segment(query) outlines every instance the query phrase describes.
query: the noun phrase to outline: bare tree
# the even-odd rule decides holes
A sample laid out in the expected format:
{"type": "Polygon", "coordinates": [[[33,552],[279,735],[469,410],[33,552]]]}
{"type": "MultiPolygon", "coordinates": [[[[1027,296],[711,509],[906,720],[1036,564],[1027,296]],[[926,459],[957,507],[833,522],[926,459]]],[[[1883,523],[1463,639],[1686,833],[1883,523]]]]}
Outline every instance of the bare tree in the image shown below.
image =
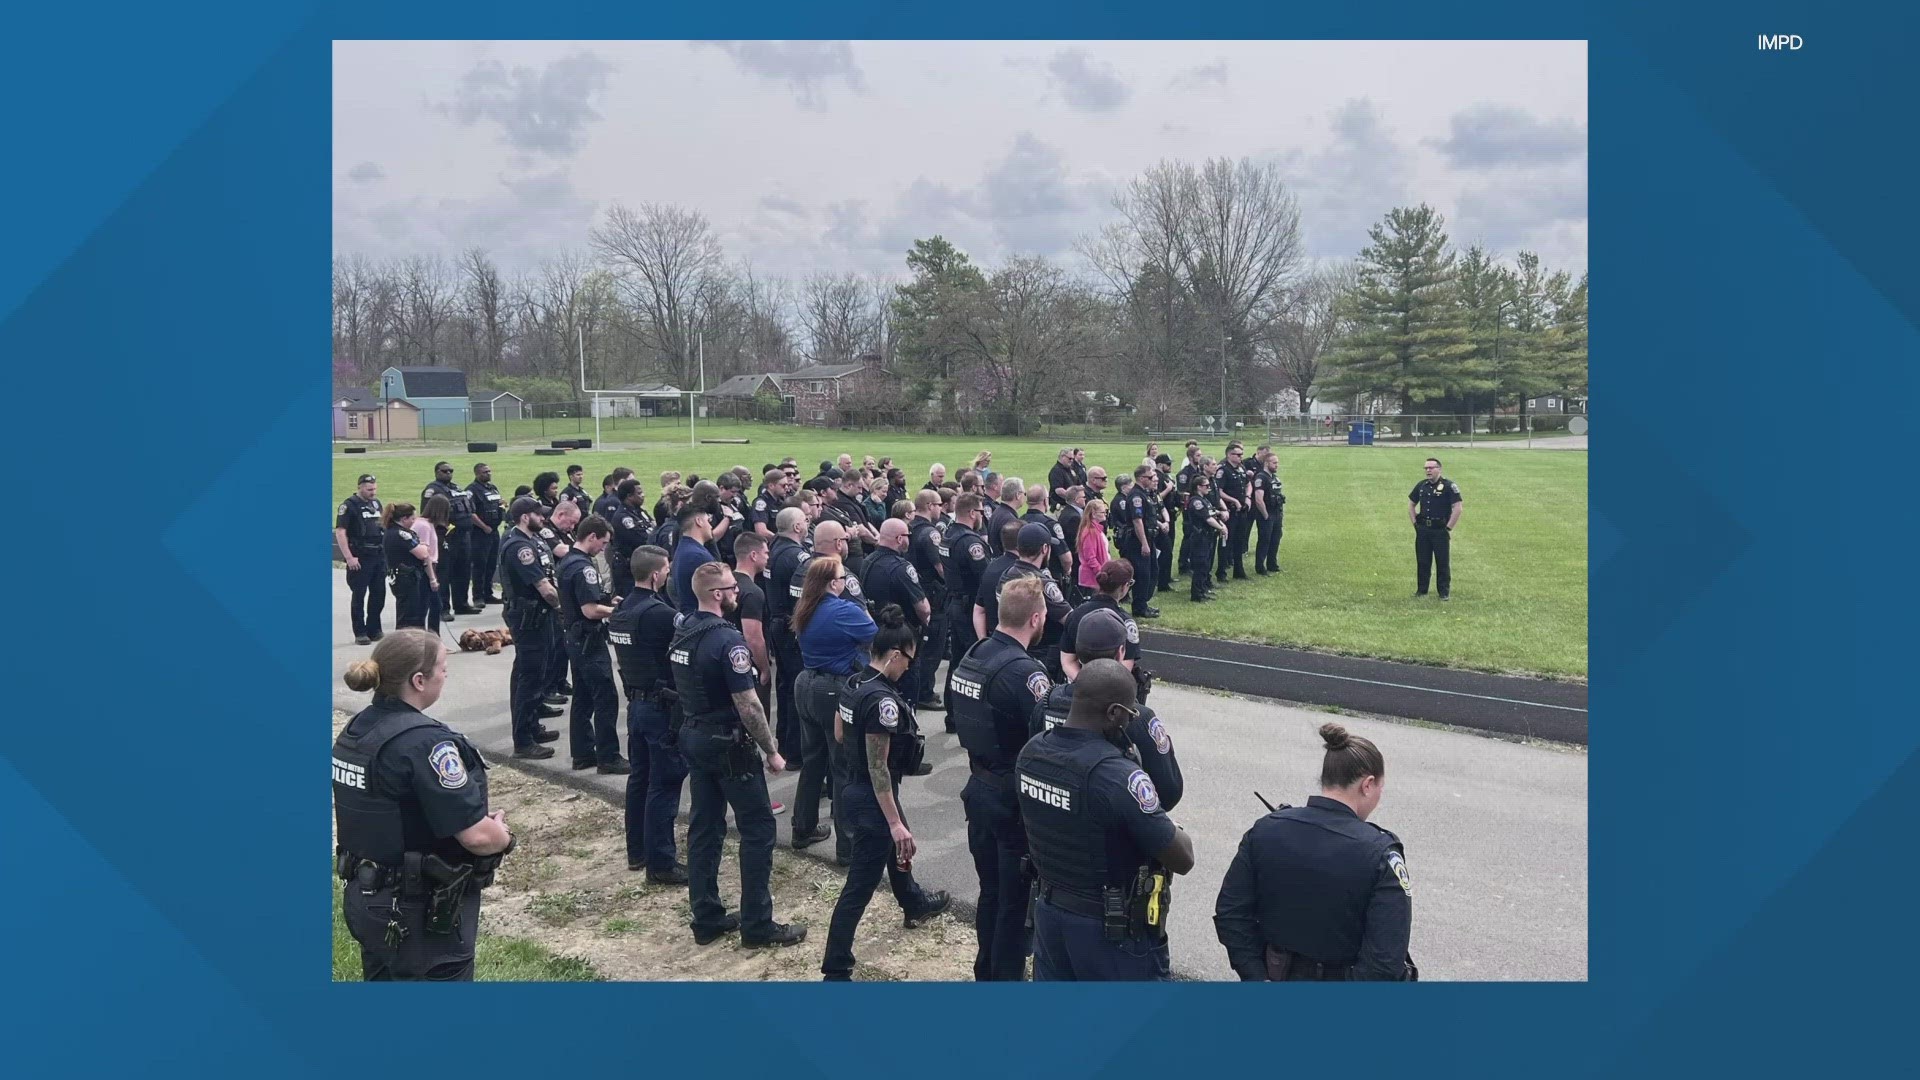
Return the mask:
{"type": "Polygon", "coordinates": [[[699,213],[664,204],[644,204],[635,212],[617,203],[609,209],[604,223],[591,231],[590,238],[595,251],[614,274],[640,318],[634,330],[644,335],[661,365],[683,387],[697,380],[695,338],[702,326],[702,306],[717,301],[721,291],[715,285],[726,280],[721,248],[707,219],[699,213]]]}
{"type": "Polygon", "coordinates": [[[1052,403],[1064,402],[1107,351],[1098,296],[1042,257],[1018,256],[992,275],[961,328],[962,357],[978,376],[976,388],[981,400],[1010,421],[1052,403]]]}
{"type": "Polygon", "coordinates": [[[456,289],[446,264],[437,256],[413,256],[404,260],[399,267],[398,282],[403,314],[401,329],[404,361],[436,365],[443,359],[445,345],[444,334],[455,312],[456,289]]]}
{"type": "Polygon", "coordinates": [[[381,290],[379,274],[365,256],[357,254],[334,258],[332,267],[333,305],[333,355],[337,365],[353,371],[356,376],[368,374],[381,359],[375,314],[381,290]]]}
{"type": "Polygon", "coordinates": [[[506,301],[506,289],[499,271],[486,251],[473,247],[462,254],[459,265],[463,280],[463,297],[466,315],[475,331],[476,365],[480,370],[490,373],[498,372],[508,336],[511,316],[506,301]]]}
{"type": "Polygon", "coordinates": [[[877,350],[880,342],[879,302],[868,281],[857,274],[814,275],[801,285],[797,316],[807,338],[807,357],[816,364],[844,364],[853,362],[858,356],[877,350]]]}
{"type": "Polygon", "coordinates": [[[1311,412],[1322,360],[1342,334],[1339,299],[1357,281],[1357,270],[1350,261],[1323,266],[1289,289],[1275,317],[1268,321],[1261,341],[1271,352],[1284,389],[1291,389],[1298,394],[1302,413],[1311,412]]]}

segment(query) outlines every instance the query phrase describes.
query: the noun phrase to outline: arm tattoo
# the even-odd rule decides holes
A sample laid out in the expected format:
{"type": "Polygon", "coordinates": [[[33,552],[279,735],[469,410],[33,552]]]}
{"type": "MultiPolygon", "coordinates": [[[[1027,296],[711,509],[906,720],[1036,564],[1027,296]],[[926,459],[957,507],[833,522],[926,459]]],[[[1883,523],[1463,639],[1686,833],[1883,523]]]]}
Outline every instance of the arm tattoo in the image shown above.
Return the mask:
{"type": "Polygon", "coordinates": [[[733,693],[732,699],[743,724],[749,735],[765,754],[772,754],[776,752],[775,742],[770,733],[767,719],[755,689],[749,688],[733,693]]]}
{"type": "Polygon", "coordinates": [[[891,793],[891,779],[886,760],[890,744],[890,736],[884,733],[869,732],[866,736],[867,762],[868,774],[877,797],[879,793],[891,793]]]}

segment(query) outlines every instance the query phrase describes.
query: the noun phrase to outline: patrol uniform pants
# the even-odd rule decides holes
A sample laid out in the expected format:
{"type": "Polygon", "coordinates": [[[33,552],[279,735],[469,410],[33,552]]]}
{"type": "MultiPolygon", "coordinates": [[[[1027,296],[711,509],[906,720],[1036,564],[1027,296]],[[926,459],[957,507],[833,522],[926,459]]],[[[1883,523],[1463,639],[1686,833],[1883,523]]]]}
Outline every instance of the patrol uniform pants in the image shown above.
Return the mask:
{"type": "Polygon", "coordinates": [[[396,605],[396,615],[395,624],[397,628],[426,627],[426,605],[424,593],[428,586],[425,574],[409,566],[401,568],[392,575],[391,586],[396,605]]]}
{"type": "Polygon", "coordinates": [[[1430,571],[1437,573],[1438,594],[1444,598],[1450,594],[1450,531],[1444,523],[1432,524],[1423,521],[1416,525],[1416,567],[1417,593],[1424,594],[1428,593],[1430,571]]]}
{"type": "Polygon", "coordinates": [[[350,591],[350,617],[355,637],[377,635],[382,633],[381,620],[386,598],[386,569],[383,550],[370,553],[354,552],[361,569],[345,571],[350,591]]]}
{"type": "Polygon", "coordinates": [[[844,783],[844,761],[834,737],[834,728],[843,677],[823,670],[810,668],[802,672],[796,682],[800,720],[805,740],[805,747],[792,812],[792,835],[797,838],[810,834],[819,824],[819,801],[823,785],[831,798],[836,857],[843,860],[851,857],[851,838],[847,835],[840,790],[844,783]]]}
{"type": "Polygon", "coordinates": [[[968,844],[980,883],[975,922],[978,945],[974,967],[975,981],[1023,981],[1030,940],[1025,924],[1030,887],[1021,865],[1028,852],[1026,836],[1018,814],[1013,773],[985,777],[975,771],[962,791],[962,800],[967,822],[968,844]]]}
{"type": "MultiPolygon", "coordinates": [[[[909,919],[920,917],[929,907],[928,897],[909,871],[902,871],[894,858],[894,846],[889,827],[870,782],[849,784],[841,790],[847,808],[842,816],[851,835],[850,867],[832,914],[821,971],[828,981],[849,979],[856,963],[852,949],[857,927],[883,875],[888,879],[895,900],[909,919]]],[[[891,787],[896,809],[899,805],[899,787],[896,780],[891,787]]],[[[836,810],[843,800],[836,799],[836,810]]]]}
{"type": "Polygon", "coordinates": [[[804,758],[805,745],[796,704],[796,681],[803,668],[802,654],[786,618],[772,619],[769,625],[769,640],[775,664],[775,738],[782,757],[796,764],[804,758]]]}
{"type": "Polygon", "coordinates": [[[631,702],[628,715],[630,773],[627,778],[625,797],[625,832],[629,866],[643,863],[648,871],[665,874],[679,865],[673,832],[688,767],[677,747],[668,743],[669,710],[652,700],[636,699],[631,702]]]}
{"type": "Polygon", "coordinates": [[[471,529],[456,527],[442,541],[441,561],[444,569],[443,579],[450,593],[451,610],[467,607],[469,598],[471,529]]]}
{"type": "Polygon", "coordinates": [[[953,673],[966,653],[977,642],[972,621],[972,597],[955,597],[949,600],[946,610],[947,659],[948,665],[943,693],[943,709],[945,717],[945,730],[950,733],[955,730],[951,683],[953,673]]]}
{"type": "Polygon", "coordinates": [[[689,769],[690,802],[688,871],[691,926],[696,930],[721,928],[727,909],[718,892],[718,870],[727,829],[726,814],[731,807],[740,836],[738,854],[742,893],[739,914],[742,939],[763,941],[772,935],[773,915],[770,880],[775,827],[763,768],[756,767],[743,774],[734,774],[728,761],[732,727],[685,724],[680,736],[689,769]]]}
{"type": "Polygon", "coordinates": [[[1277,551],[1283,532],[1283,508],[1275,507],[1268,518],[1257,521],[1256,564],[1256,571],[1274,572],[1278,570],[1277,551]]]}
{"type": "Polygon", "coordinates": [[[515,600],[506,615],[506,623],[514,639],[514,657],[510,681],[510,705],[514,749],[525,749],[537,744],[536,735],[540,727],[539,709],[548,684],[551,647],[550,639],[554,618],[542,600],[515,600]]]}
{"type": "Polygon", "coordinates": [[[1116,942],[1106,939],[1103,920],[1063,910],[1043,898],[1035,907],[1033,981],[1165,981],[1170,979],[1170,951],[1166,938],[1157,936],[1129,938],[1116,942]]]}
{"type": "Polygon", "coordinates": [[[1160,537],[1156,546],[1156,554],[1157,582],[1156,591],[1171,591],[1173,575],[1173,559],[1174,535],[1170,527],[1168,531],[1160,537]]]}
{"type": "Polygon", "coordinates": [[[604,625],[583,620],[570,627],[565,635],[565,645],[568,657],[580,681],[570,707],[570,747],[574,761],[594,761],[598,764],[611,764],[620,757],[617,732],[619,695],[615,683],[604,625]]]}
{"type": "Polygon", "coordinates": [[[1158,578],[1157,559],[1148,557],[1137,547],[1137,541],[1129,540],[1120,550],[1134,571],[1132,590],[1131,613],[1136,617],[1144,616],[1154,593],[1158,578]]]}
{"type": "Polygon", "coordinates": [[[1191,599],[1198,600],[1212,590],[1211,576],[1218,533],[1210,528],[1202,528],[1192,539],[1189,557],[1189,568],[1191,576],[1191,599]]]}
{"type": "Polygon", "coordinates": [[[366,894],[353,880],[343,884],[343,912],[348,929],[361,947],[363,978],[367,981],[473,981],[481,891],[470,888],[461,901],[452,933],[435,934],[426,927],[426,896],[399,900],[397,920],[406,931],[396,948],[386,944],[388,922],[394,919],[394,885],[366,894]]]}
{"type": "Polygon", "coordinates": [[[1249,545],[1249,538],[1253,523],[1253,512],[1249,509],[1242,509],[1234,514],[1229,521],[1229,543],[1231,567],[1234,579],[1245,579],[1244,556],[1249,545]]]}
{"type": "Polygon", "coordinates": [[[941,659],[945,656],[947,629],[946,607],[944,600],[937,606],[930,605],[930,617],[928,625],[922,629],[920,642],[910,669],[906,685],[915,703],[934,700],[934,681],[941,659]]]}
{"type": "Polygon", "coordinates": [[[472,604],[477,607],[494,600],[494,582],[497,571],[499,548],[499,535],[494,528],[485,528],[470,532],[469,558],[472,604]]]}

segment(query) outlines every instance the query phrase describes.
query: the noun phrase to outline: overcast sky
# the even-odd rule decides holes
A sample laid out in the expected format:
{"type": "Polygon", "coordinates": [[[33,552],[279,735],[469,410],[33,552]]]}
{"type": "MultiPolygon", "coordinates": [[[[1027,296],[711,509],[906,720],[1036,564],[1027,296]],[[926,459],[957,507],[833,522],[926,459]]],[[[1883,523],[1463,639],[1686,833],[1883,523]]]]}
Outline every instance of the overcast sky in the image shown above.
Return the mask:
{"type": "Polygon", "coordinates": [[[1224,156],[1277,162],[1298,195],[1309,256],[1346,259],[1366,243],[1365,230],[1391,207],[1426,201],[1445,213],[1455,244],[1536,250],[1548,266],[1583,273],[1587,262],[1587,64],[1585,43],[941,42],[338,42],[334,59],[334,234],[336,251],[382,257],[486,247],[511,274],[565,249],[585,249],[588,230],[611,203],[666,202],[700,210],[717,228],[728,255],[772,276],[847,271],[901,276],[909,242],[938,232],[989,266],[1010,253],[1040,253],[1073,262],[1072,241],[1112,218],[1111,192],[1157,160],[1224,156]]]}

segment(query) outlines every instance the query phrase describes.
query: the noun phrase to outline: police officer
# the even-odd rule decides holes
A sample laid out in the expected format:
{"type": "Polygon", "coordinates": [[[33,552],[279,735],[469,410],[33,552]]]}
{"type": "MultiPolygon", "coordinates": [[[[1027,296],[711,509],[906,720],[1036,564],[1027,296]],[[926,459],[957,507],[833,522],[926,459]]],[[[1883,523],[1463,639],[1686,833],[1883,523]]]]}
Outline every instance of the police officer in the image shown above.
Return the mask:
{"type": "Polygon", "coordinates": [[[1251,481],[1251,500],[1257,531],[1255,546],[1256,574],[1266,575],[1279,572],[1277,550],[1283,531],[1283,510],[1285,499],[1276,471],[1277,457],[1270,447],[1263,446],[1256,451],[1255,466],[1251,481]]]}
{"type": "Polygon", "coordinates": [[[895,603],[878,606],[875,618],[877,626],[866,667],[849,679],[841,693],[835,731],[844,749],[847,776],[838,796],[846,805],[841,815],[851,836],[850,869],[833,912],[821,969],[825,981],[849,981],[855,962],[852,948],[855,932],[884,870],[910,929],[922,924],[950,906],[950,895],[942,890],[929,895],[912,877],[910,866],[916,849],[899,804],[900,778],[917,773],[925,749],[905,687],[920,635],[895,603]]]}
{"type": "MultiPolygon", "coordinates": [[[[863,590],[871,609],[876,612],[887,603],[899,606],[918,637],[925,638],[933,610],[924,579],[915,563],[907,557],[910,545],[909,522],[896,518],[887,518],[879,527],[875,551],[868,557],[863,590]]],[[[911,698],[915,684],[910,678],[902,683],[911,698]]]]}
{"type": "Polygon", "coordinates": [[[1076,474],[1074,448],[1064,447],[1058,452],[1056,464],[1049,470],[1046,492],[1048,505],[1057,508],[1066,502],[1066,490],[1079,482],[1076,474]]]}
{"type": "Polygon", "coordinates": [[[593,499],[583,487],[584,467],[575,463],[566,468],[567,484],[560,492],[560,498],[573,501],[578,507],[583,520],[593,512],[593,499]]]}
{"type": "Polygon", "coordinates": [[[946,531],[942,539],[947,595],[946,630],[948,637],[947,657],[949,661],[943,696],[946,713],[946,729],[950,734],[956,730],[953,709],[952,675],[961,658],[978,639],[973,619],[975,600],[989,557],[985,540],[976,530],[981,520],[979,496],[963,492],[955,497],[953,509],[954,522],[946,531]]]}
{"type": "Polygon", "coordinates": [[[504,520],[507,506],[498,488],[491,480],[491,468],[486,462],[474,465],[474,480],[467,487],[476,527],[470,536],[468,553],[473,605],[477,608],[501,602],[494,593],[494,584],[497,573],[500,538],[499,529],[504,520]]]}
{"type": "Polygon", "coordinates": [[[769,548],[768,571],[768,634],[775,667],[776,740],[783,757],[798,761],[804,756],[804,745],[795,704],[795,681],[802,668],[802,657],[790,623],[794,604],[798,597],[795,569],[808,558],[804,543],[807,532],[806,512],[798,506],[782,507],[774,518],[775,537],[769,548]]]}
{"type": "Polygon", "coordinates": [[[443,460],[435,465],[435,479],[426,486],[421,497],[422,506],[433,495],[438,494],[448,498],[453,529],[447,538],[443,561],[453,604],[452,613],[456,615],[479,614],[482,608],[469,605],[470,549],[472,539],[481,529],[475,517],[470,492],[453,484],[453,466],[443,460]]]}
{"type": "Polygon", "coordinates": [[[687,767],[670,732],[678,706],[669,668],[669,646],[682,617],[659,594],[669,575],[669,557],[666,550],[648,544],[636,550],[629,567],[636,582],[608,621],[608,632],[629,706],[628,720],[630,771],[627,778],[624,809],[628,870],[645,871],[648,882],[663,885],[687,885],[686,869],[676,856],[674,826],[687,767]]]}
{"type": "Polygon", "coordinates": [[[759,699],[752,657],[746,641],[724,618],[737,587],[727,566],[716,561],[703,564],[687,579],[699,605],[684,618],[669,648],[669,663],[683,718],[677,738],[688,764],[691,793],[688,866],[691,927],[696,943],[705,945],[738,928],[745,947],[786,946],[805,940],[806,928],[775,923],[770,888],[774,822],[764,774],[785,769],[759,699]],[[738,853],[742,893],[739,915],[728,913],[719,895],[717,878],[729,807],[740,836],[738,853]]]}
{"type": "MultiPolygon", "coordinates": [[[[1047,616],[1041,636],[1030,644],[1029,651],[1046,669],[1051,679],[1061,682],[1065,677],[1060,668],[1059,644],[1065,621],[1072,611],[1060,586],[1045,568],[1052,536],[1045,526],[1030,523],[1020,527],[1014,547],[1017,557],[1001,576],[998,587],[1002,591],[1008,583],[1027,577],[1040,578],[1047,609],[1047,616]]],[[[988,609],[989,626],[997,622],[997,595],[988,609]]]]}
{"type": "Polygon", "coordinates": [[[1018,477],[1009,477],[999,486],[998,497],[988,516],[986,534],[991,552],[996,555],[1008,553],[1003,541],[1007,524],[1019,521],[1019,511],[1015,508],[1025,495],[1025,485],[1018,477]]]}
{"type": "MultiPolygon", "coordinates": [[[[1062,540],[1068,552],[1074,554],[1073,565],[1077,567],[1079,563],[1079,533],[1085,517],[1086,501],[1085,488],[1077,484],[1069,487],[1066,499],[1059,508],[1058,517],[1062,540]]],[[[1077,570],[1062,579],[1062,584],[1070,599],[1077,601],[1085,596],[1078,584],[1079,574],[1077,570]]]]}
{"type": "Polygon", "coordinates": [[[382,638],[381,616],[384,610],[386,593],[383,512],[377,494],[377,478],[373,473],[358,476],[356,491],[341,504],[336,518],[335,543],[346,564],[346,575],[351,594],[350,617],[356,644],[365,645],[382,638]]]}
{"type": "Polygon", "coordinates": [[[1178,574],[1188,573],[1194,536],[1185,529],[1186,501],[1192,490],[1194,477],[1204,474],[1200,447],[1196,441],[1189,440],[1185,446],[1185,463],[1175,476],[1175,502],[1179,512],[1181,528],[1181,543],[1176,569],[1178,574]]]}
{"type": "MultiPolygon", "coordinates": [[[[1140,701],[1138,715],[1125,726],[1124,740],[1115,742],[1130,759],[1141,766],[1152,780],[1165,810],[1172,811],[1184,794],[1184,779],[1166,726],[1139,693],[1148,684],[1141,670],[1125,657],[1127,648],[1137,648],[1137,632],[1126,626],[1119,610],[1094,608],[1078,627],[1075,673],[1096,659],[1116,659],[1131,672],[1140,701]]],[[[1055,686],[1043,706],[1037,710],[1033,733],[1060,725],[1069,715],[1074,692],[1073,681],[1055,686]]],[[[1118,561],[1109,564],[1124,574],[1128,564],[1118,561]]]]}
{"type": "Polygon", "coordinates": [[[979,880],[975,925],[978,943],[974,972],[977,981],[1020,981],[1024,976],[1029,943],[1026,921],[1028,878],[1024,865],[1028,844],[1022,825],[1014,765],[1027,736],[1034,704],[1045,700],[1053,685],[1042,666],[1028,654],[1028,647],[1042,632],[1047,614],[1043,583],[1038,577],[1009,581],[999,597],[998,626],[960,658],[951,676],[952,707],[960,742],[967,751],[971,775],[962,792],[970,850],[979,880]]]}
{"type": "Polygon", "coordinates": [[[603,494],[593,503],[592,512],[600,516],[611,524],[618,509],[623,505],[617,493],[618,485],[624,480],[634,475],[632,470],[625,467],[618,467],[604,477],[602,482],[603,494]]]}
{"type": "Polygon", "coordinates": [[[575,529],[575,544],[559,562],[557,572],[562,631],[567,658],[580,684],[575,688],[570,717],[570,740],[573,769],[595,768],[602,774],[629,775],[629,762],[619,754],[617,733],[618,701],[608,649],[607,620],[615,610],[592,559],[607,545],[611,531],[605,520],[593,515],[575,529]]]}
{"type": "Polygon", "coordinates": [[[1215,931],[1242,981],[1415,980],[1419,974],[1408,952],[1412,890],[1403,847],[1396,835],[1368,821],[1384,793],[1384,759],[1372,741],[1350,734],[1338,723],[1326,723],[1319,730],[1326,749],[1320,777],[1321,792],[1302,807],[1283,806],[1257,821],[1246,833],[1222,883],[1216,904],[1215,931]]]}
{"type": "Polygon", "coordinates": [[[1132,565],[1124,560],[1112,560],[1102,566],[1096,577],[1096,593],[1069,612],[1063,623],[1059,643],[1063,673],[1069,680],[1077,675],[1079,661],[1075,658],[1080,651],[1079,628],[1087,616],[1099,610],[1111,611],[1120,620],[1126,635],[1126,652],[1121,658],[1131,669],[1141,657],[1140,635],[1137,623],[1120,606],[1133,585],[1132,565]]]}
{"type": "Polygon", "coordinates": [[[771,542],[776,534],[776,519],[786,497],[786,473],[777,465],[767,467],[763,472],[763,483],[748,507],[748,523],[751,530],[771,542]]]}
{"type": "Polygon", "coordinates": [[[1450,537],[1462,514],[1462,496],[1457,483],[1442,476],[1440,459],[1428,457],[1425,461],[1425,478],[1410,491],[1409,517],[1416,530],[1416,597],[1427,595],[1430,569],[1436,572],[1439,597],[1442,601],[1450,600],[1450,537]]]}
{"type": "Polygon", "coordinates": [[[1167,814],[1152,779],[1115,744],[1137,716],[1132,675],[1115,660],[1099,659],[1082,667],[1067,720],[1029,741],[1018,757],[1019,811],[1024,821],[1037,879],[1034,925],[1034,981],[1163,980],[1170,978],[1166,929],[1171,875],[1188,873],[1194,865],[1193,842],[1167,814]]]}
{"type": "Polygon", "coordinates": [[[439,584],[429,550],[416,533],[415,526],[418,519],[413,505],[401,502],[388,505],[384,511],[383,558],[389,569],[390,584],[396,603],[396,627],[425,627],[427,612],[427,591],[438,591],[439,584]]]}
{"type": "Polygon", "coordinates": [[[542,701],[550,682],[549,664],[559,598],[553,575],[553,552],[536,534],[542,523],[542,505],[532,497],[521,497],[509,507],[508,516],[513,523],[502,545],[501,560],[508,588],[504,619],[513,636],[515,653],[510,682],[510,702],[514,756],[537,759],[553,757],[553,749],[539,744],[556,740],[560,734],[539,724],[542,717],[560,715],[560,710],[542,701]]]}
{"type": "Polygon", "coordinates": [[[1174,526],[1181,513],[1183,500],[1175,488],[1171,473],[1171,459],[1162,453],[1155,462],[1155,495],[1161,506],[1161,530],[1155,545],[1157,570],[1156,593],[1170,591],[1172,587],[1175,539],[1174,526]]]}
{"type": "Polygon", "coordinates": [[[1026,491],[1027,509],[1020,519],[1024,522],[1042,525],[1049,531],[1051,550],[1045,566],[1055,580],[1061,583],[1063,588],[1073,580],[1073,551],[1069,544],[1062,524],[1042,508],[1047,493],[1037,485],[1030,485],[1026,491]]]}
{"type": "Polygon", "coordinates": [[[700,601],[691,584],[692,575],[703,565],[715,558],[709,547],[712,534],[712,522],[708,509],[690,500],[680,508],[676,516],[678,535],[676,546],[671,550],[674,565],[673,584],[673,599],[677,609],[685,615],[698,609],[700,601]]]}
{"type": "Polygon", "coordinates": [[[1142,464],[1133,471],[1133,482],[1116,500],[1110,519],[1115,529],[1120,530],[1118,545],[1120,553],[1134,568],[1132,614],[1135,619],[1158,617],[1160,611],[1149,604],[1157,577],[1156,556],[1152,543],[1158,534],[1158,503],[1141,481],[1155,470],[1142,464]]]}
{"type": "Polygon", "coordinates": [[[1246,580],[1243,562],[1246,540],[1252,517],[1249,502],[1249,472],[1244,465],[1244,447],[1237,441],[1229,444],[1217,478],[1218,495],[1227,510],[1227,531],[1216,572],[1216,581],[1226,581],[1230,569],[1235,580],[1246,580]]]}
{"type": "MultiPolygon", "coordinates": [[[[1170,527],[1161,484],[1163,478],[1157,468],[1142,466],[1136,473],[1135,492],[1144,492],[1145,512],[1144,524],[1153,553],[1148,569],[1156,593],[1163,573],[1162,566],[1168,562],[1168,549],[1171,542],[1170,527]]],[[[1159,610],[1149,603],[1145,606],[1146,618],[1158,617],[1159,610]]]]}
{"type": "Polygon", "coordinates": [[[974,597],[972,621],[975,639],[986,637],[995,628],[999,588],[1006,573],[1018,559],[1018,537],[1024,525],[1016,521],[1003,526],[1000,539],[1001,552],[988,561],[982,570],[979,585],[974,597]]]}
{"type": "Polygon", "coordinates": [[[1190,601],[1197,603],[1212,601],[1215,587],[1211,569],[1220,537],[1225,535],[1226,529],[1214,502],[1211,477],[1202,472],[1194,476],[1184,512],[1187,552],[1184,561],[1191,573],[1190,601]]]}
{"type": "Polygon", "coordinates": [[[502,811],[488,811],[485,762],[467,739],[424,713],[438,701],[447,679],[447,653],[437,637],[421,629],[405,629],[386,638],[345,672],[346,685],[357,692],[374,691],[373,702],[346,725],[331,749],[337,842],[335,871],[343,881],[342,906],[346,924],[361,948],[363,977],[369,981],[472,981],[481,889],[492,883],[496,867],[515,844],[502,811]]]}
{"type": "Polygon", "coordinates": [[[654,532],[654,525],[645,508],[644,492],[638,478],[628,477],[617,483],[615,494],[616,506],[611,517],[606,519],[613,531],[609,557],[610,568],[613,578],[613,593],[621,597],[634,586],[631,577],[631,559],[633,552],[650,541],[654,532]]]}
{"type": "Polygon", "coordinates": [[[911,702],[917,710],[942,709],[944,702],[933,693],[935,675],[946,650],[947,629],[945,575],[946,556],[942,534],[936,522],[942,504],[938,491],[923,490],[914,494],[914,511],[907,521],[909,531],[908,556],[927,599],[929,615],[922,638],[916,650],[913,668],[906,685],[911,702]]]}

